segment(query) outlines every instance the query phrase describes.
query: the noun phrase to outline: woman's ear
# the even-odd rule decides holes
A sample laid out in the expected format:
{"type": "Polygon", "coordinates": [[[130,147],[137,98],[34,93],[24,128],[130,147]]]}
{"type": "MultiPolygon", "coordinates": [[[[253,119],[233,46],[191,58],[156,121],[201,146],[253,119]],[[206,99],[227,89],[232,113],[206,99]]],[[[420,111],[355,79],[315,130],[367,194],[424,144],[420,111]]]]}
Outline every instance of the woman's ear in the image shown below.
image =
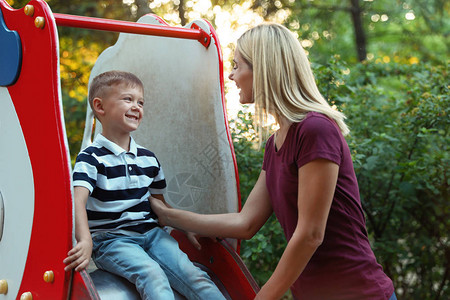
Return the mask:
{"type": "Polygon", "coordinates": [[[100,116],[104,115],[105,112],[103,106],[103,102],[101,98],[100,98],[97,97],[92,100],[92,107],[95,115],[100,116]]]}

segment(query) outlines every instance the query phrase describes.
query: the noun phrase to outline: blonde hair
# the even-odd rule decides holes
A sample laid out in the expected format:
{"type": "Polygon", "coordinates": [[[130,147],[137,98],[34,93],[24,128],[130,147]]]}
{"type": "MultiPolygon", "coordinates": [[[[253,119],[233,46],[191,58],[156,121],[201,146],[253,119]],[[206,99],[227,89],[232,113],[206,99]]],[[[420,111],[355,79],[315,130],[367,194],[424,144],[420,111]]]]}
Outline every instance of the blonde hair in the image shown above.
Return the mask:
{"type": "Polygon", "coordinates": [[[279,123],[281,116],[292,122],[300,122],[305,118],[308,112],[318,112],[327,116],[336,122],[343,135],[349,134],[349,130],[344,121],[345,117],[342,113],[332,108],[318,90],[306,53],[299,42],[287,28],[281,25],[272,23],[264,23],[246,31],[237,41],[236,49],[253,70],[253,95],[255,106],[255,114],[257,126],[260,137],[270,114],[274,116],[279,123]]]}

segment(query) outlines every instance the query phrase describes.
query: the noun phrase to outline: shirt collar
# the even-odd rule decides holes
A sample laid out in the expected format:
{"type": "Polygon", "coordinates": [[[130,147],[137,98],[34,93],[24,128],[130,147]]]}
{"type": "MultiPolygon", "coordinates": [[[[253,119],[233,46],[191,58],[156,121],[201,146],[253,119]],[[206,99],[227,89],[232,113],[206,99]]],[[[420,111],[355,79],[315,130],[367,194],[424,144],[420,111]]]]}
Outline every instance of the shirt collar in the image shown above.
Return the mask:
{"type": "Polygon", "coordinates": [[[118,156],[123,153],[130,153],[134,155],[135,156],[137,156],[137,145],[133,138],[130,135],[130,149],[128,152],[124,149],[116,144],[105,137],[100,133],[95,137],[95,143],[96,141],[99,145],[104,147],[110,151],[115,155],[118,156]]]}

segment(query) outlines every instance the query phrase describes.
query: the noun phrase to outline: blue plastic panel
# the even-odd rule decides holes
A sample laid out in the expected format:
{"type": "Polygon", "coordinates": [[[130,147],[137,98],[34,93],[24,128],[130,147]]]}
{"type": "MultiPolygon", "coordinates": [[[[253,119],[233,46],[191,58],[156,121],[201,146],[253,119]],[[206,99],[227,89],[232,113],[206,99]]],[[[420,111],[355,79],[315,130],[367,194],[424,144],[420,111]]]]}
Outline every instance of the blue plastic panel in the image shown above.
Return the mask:
{"type": "Polygon", "coordinates": [[[0,9],[0,86],[8,86],[14,84],[18,77],[19,76],[22,58],[22,51],[20,38],[19,34],[15,31],[9,30],[4,20],[2,13],[0,9]]]}

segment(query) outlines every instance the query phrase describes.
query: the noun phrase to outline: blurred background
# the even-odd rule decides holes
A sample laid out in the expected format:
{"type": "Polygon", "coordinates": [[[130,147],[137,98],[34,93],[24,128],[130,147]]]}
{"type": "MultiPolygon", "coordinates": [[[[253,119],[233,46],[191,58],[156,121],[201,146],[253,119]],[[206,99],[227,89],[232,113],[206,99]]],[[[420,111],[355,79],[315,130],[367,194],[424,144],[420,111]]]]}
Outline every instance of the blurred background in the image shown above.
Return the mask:
{"type": "MultiPolygon", "coordinates": [[[[347,139],[352,152],[372,246],[386,273],[393,279],[398,299],[450,299],[450,282],[449,129],[449,86],[450,2],[445,0],[278,0],[274,1],[260,0],[231,1],[223,0],[101,0],[97,1],[75,0],[47,0],[52,12],[121,20],[134,21],[148,13],[155,13],[174,26],[182,26],[196,19],[207,19],[217,31],[224,56],[225,82],[228,116],[238,162],[242,199],[246,199],[261,169],[264,147],[259,148],[252,121],[252,108],[238,105],[238,89],[227,78],[230,71],[235,40],[247,29],[264,21],[278,22],[285,25],[296,35],[308,54],[320,89],[329,102],[347,115],[351,132],[347,139]]],[[[99,54],[117,41],[117,33],[59,27],[61,81],[66,127],[72,162],[80,149],[85,120],[87,87],[90,72],[99,54]]],[[[262,284],[268,279],[285,247],[284,236],[278,223],[273,217],[253,239],[243,242],[241,255],[257,281],[262,284]]],[[[28,1],[6,0],[13,8],[22,8],[28,1]]],[[[292,299],[288,292],[284,299],[292,299]]]]}

